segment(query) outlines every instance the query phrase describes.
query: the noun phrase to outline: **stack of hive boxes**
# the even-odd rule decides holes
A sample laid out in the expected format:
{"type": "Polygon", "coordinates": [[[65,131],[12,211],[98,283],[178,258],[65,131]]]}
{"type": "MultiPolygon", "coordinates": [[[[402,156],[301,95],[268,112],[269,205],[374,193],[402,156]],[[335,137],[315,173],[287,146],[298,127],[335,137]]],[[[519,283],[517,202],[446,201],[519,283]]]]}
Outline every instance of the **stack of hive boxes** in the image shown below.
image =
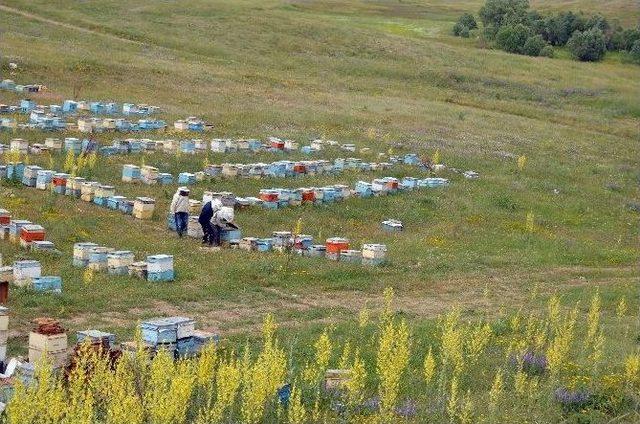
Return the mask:
{"type": "Polygon", "coordinates": [[[13,279],[16,285],[26,287],[32,286],[33,279],[41,276],[41,266],[40,262],[33,260],[23,260],[19,261],[15,261],[13,264],[13,279]]]}
{"type": "Polygon", "coordinates": [[[42,170],[38,170],[36,178],[36,188],[42,190],[47,190],[52,182],[54,171],[41,169],[42,170]]]}
{"type": "Polygon", "coordinates": [[[152,185],[157,183],[158,175],[158,168],[151,166],[146,165],[141,167],[141,181],[146,184],[152,185]]]}
{"type": "Polygon", "coordinates": [[[96,204],[100,206],[106,207],[108,202],[109,198],[115,195],[115,187],[108,185],[99,185],[96,189],[93,201],[96,204]]]}
{"type": "Polygon", "coordinates": [[[45,230],[42,226],[34,224],[28,224],[20,227],[20,245],[24,248],[29,248],[34,241],[45,241],[45,230]]]}
{"type": "Polygon", "coordinates": [[[96,191],[100,184],[97,182],[85,182],[87,181],[81,183],[80,199],[86,202],[92,202],[96,191]]]}
{"type": "Polygon", "coordinates": [[[36,186],[38,170],[39,172],[42,168],[35,165],[27,165],[24,169],[22,176],[22,181],[23,185],[30,187],[34,187],[36,186]]]}
{"type": "Polygon", "coordinates": [[[107,257],[107,263],[108,273],[114,275],[128,275],[129,266],[134,262],[134,254],[129,251],[116,251],[108,254],[107,257]]]}
{"type": "Polygon", "coordinates": [[[67,335],[65,331],[56,320],[50,319],[42,318],[34,321],[35,325],[33,330],[29,335],[29,362],[33,364],[37,363],[44,355],[51,363],[55,369],[63,367],[66,363],[67,359],[67,335]]]}
{"type": "Polygon", "coordinates": [[[148,256],[146,261],[147,265],[147,280],[153,282],[174,281],[173,255],[159,254],[161,255],[154,255],[148,256]]]}
{"type": "Polygon", "coordinates": [[[134,203],[132,213],[135,218],[142,219],[151,219],[155,208],[155,200],[147,197],[137,197],[134,203]]]}
{"type": "Polygon", "coordinates": [[[219,341],[219,337],[213,333],[197,330],[195,330],[195,323],[193,319],[182,317],[170,317],[166,318],[159,318],[146,321],[140,324],[143,341],[154,351],[165,350],[171,353],[178,358],[196,356],[201,350],[205,346],[210,343],[215,343],[219,341]]]}
{"type": "Polygon", "coordinates": [[[11,220],[9,224],[9,240],[13,243],[18,243],[20,239],[21,231],[22,227],[32,224],[29,220],[11,220]]]}
{"type": "Polygon", "coordinates": [[[82,242],[74,244],[73,255],[73,264],[74,266],[83,268],[89,265],[89,256],[91,249],[99,246],[94,243],[86,242],[82,242]]]}
{"type": "Polygon", "coordinates": [[[96,271],[106,271],[108,267],[108,254],[113,253],[114,249],[106,247],[100,246],[89,248],[88,262],[88,266],[91,270],[96,271]]]}

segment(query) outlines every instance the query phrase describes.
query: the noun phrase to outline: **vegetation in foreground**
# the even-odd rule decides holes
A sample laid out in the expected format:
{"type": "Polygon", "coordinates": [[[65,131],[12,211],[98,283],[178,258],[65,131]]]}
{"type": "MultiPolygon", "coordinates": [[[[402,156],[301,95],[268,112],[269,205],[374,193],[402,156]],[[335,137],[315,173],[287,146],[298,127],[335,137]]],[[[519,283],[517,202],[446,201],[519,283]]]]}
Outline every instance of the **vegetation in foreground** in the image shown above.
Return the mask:
{"type": "Polygon", "coordinates": [[[19,384],[7,410],[7,423],[153,423],[284,422],[297,424],[319,422],[437,422],[465,423],[534,422],[634,422],[640,417],[640,351],[627,342],[638,330],[638,315],[630,316],[625,298],[619,300],[614,314],[623,333],[612,338],[603,324],[600,294],[595,294],[582,314],[578,305],[563,309],[558,297],[551,297],[545,314],[513,314],[492,322],[465,322],[455,309],[440,318],[437,327],[425,332],[411,329],[405,319],[392,311],[393,290],[385,290],[385,306],[376,325],[370,322],[370,311],[363,309],[346,339],[337,342],[326,327],[307,356],[300,356],[278,339],[275,321],[268,315],[263,323],[262,340],[254,345],[208,346],[198,359],[174,360],[164,351],[151,360],[142,348],[110,365],[108,358],[85,345],[67,382],[53,375],[46,363],[38,365],[37,383],[27,387],[19,384]],[[323,386],[327,369],[349,370],[335,387],[323,386]],[[361,350],[367,345],[376,346],[370,352],[361,350]]]}

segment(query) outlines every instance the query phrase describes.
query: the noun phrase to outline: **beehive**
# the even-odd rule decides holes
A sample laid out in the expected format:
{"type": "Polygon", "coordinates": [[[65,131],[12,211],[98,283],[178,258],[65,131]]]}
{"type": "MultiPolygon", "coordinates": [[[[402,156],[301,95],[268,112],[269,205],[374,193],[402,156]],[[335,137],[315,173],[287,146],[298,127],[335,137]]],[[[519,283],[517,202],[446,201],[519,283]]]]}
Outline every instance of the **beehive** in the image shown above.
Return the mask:
{"type": "Polygon", "coordinates": [[[148,266],[147,262],[139,261],[141,262],[135,262],[128,266],[128,272],[130,276],[134,276],[145,280],[147,279],[147,266],[148,266]]]}
{"type": "Polygon", "coordinates": [[[18,286],[30,286],[33,278],[41,276],[41,266],[40,262],[33,260],[24,260],[20,261],[13,262],[13,277],[14,283],[18,286]]]}
{"type": "Polygon", "coordinates": [[[140,167],[135,165],[128,164],[123,165],[122,177],[122,181],[126,182],[130,182],[139,181],[141,177],[141,172],[140,167]]]}
{"type": "Polygon", "coordinates": [[[134,203],[133,208],[133,217],[140,219],[150,219],[153,215],[155,207],[155,200],[147,197],[137,197],[134,203]]]}
{"type": "Polygon", "coordinates": [[[351,376],[351,370],[345,369],[330,369],[326,370],[323,383],[323,389],[326,391],[332,391],[339,390],[343,389],[345,384],[350,380],[351,376]]]}
{"type": "Polygon", "coordinates": [[[128,275],[129,265],[133,264],[134,260],[134,254],[129,251],[115,251],[107,254],[107,269],[109,274],[116,275],[128,275]]]}
{"type": "Polygon", "coordinates": [[[258,239],[254,237],[245,237],[240,240],[239,245],[239,249],[249,251],[257,250],[256,243],[258,239]]]}
{"type": "Polygon", "coordinates": [[[111,248],[100,246],[89,248],[88,263],[88,267],[95,271],[103,271],[107,270],[108,262],[107,258],[108,254],[113,252],[113,249],[111,248]]]}
{"type": "Polygon", "coordinates": [[[340,253],[339,260],[343,262],[357,263],[361,263],[362,261],[362,252],[359,250],[346,249],[348,250],[342,250],[340,253]]]}
{"type": "Polygon", "coordinates": [[[348,250],[350,245],[349,240],[344,238],[335,237],[327,239],[325,244],[326,250],[326,258],[334,260],[340,260],[340,252],[344,250],[348,250]]]}
{"type": "Polygon", "coordinates": [[[4,209],[0,209],[0,225],[9,225],[11,220],[11,216],[10,212],[4,209]]]}
{"type": "Polygon", "coordinates": [[[63,366],[66,364],[67,356],[67,337],[66,333],[56,334],[41,334],[32,331],[29,335],[29,362],[35,364],[39,361],[42,356],[46,354],[47,360],[50,361],[54,368],[58,368],[63,366]]]}
{"type": "Polygon", "coordinates": [[[98,247],[98,245],[94,243],[86,242],[79,243],[75,243],[73,250],[73,262],[74,266],[82,267],[86,267],[89,262],[89,253],[92,248],[98,247]]]}
{"type": "Polygon", "coordinates": [[[33,224],[28,224],[21,227],[20,232],[20,242],[21,246],[25,247],[29,247],[33,241],[45,241],[45,230],[42,226],[33,224]]]}
{"type": "Polygon", "coordinates": [[[32,288],[36,291],[43,292],[62,293],[62,280],[60,276],[42,276],[40,277],[34,277],[32,280],[32,288]]]}
{"type": "Polygon", "coordinates": [[[147,257],[147,280],[155,282],[169,281],[173,281],[174,277],[173,260],[173,255],[159,254],[161,255],[152,255],[147,257]]]}
{"type": "Polygon", "coordinates": [[[76,332],[76,340],[77,344],[81,344],[87,341],[92,344],[99,343],[103,345],[107,345],[112,348],[115,347],[115,335],[111,333],[104,332],[97,330],[85,330],[76,332]]]}

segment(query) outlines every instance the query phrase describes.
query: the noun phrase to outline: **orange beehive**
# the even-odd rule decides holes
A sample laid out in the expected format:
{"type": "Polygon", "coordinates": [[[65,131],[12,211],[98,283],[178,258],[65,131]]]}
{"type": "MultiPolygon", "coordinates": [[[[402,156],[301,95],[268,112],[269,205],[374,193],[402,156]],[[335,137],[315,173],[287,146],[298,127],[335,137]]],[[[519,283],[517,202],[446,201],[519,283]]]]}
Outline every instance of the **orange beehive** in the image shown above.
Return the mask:
{"type": "Polygon", "coordinates": [[[1,209],[0,210],[0,225],[9,225],[11,220],[11,216],[9,212],[7,210],[1,209]]]}
{"type": "Polygon", "coordinates": [[[295,163],[293,169],[295,174],[296,173],[305,173],[306,169],[305,165],[300,163],[295,163]]]}
{"type": "Polygon", "coordinates": [[[274,140],[271,142],[271,146],[274,148],[282,150],[284,149],[285,145],[284,141],[274,140]]]}
{"type": "Polygon", "coordinates": [[[348,250],[350,245],[349,240],[344,238],[334,237],[335,238],[330,238],[326,240],[326,253],[334,253],[338,254],[344,250],[348,250]]]}
{"type": "Polygon", "coordinates": [[[305,202],[314,202],[315,200],[315,191],[311,189],[307,190],[303,190],[302,193],[302,201],[305,202]]]}
{"type": "Polygon", "coordinates": [[[21,228],[20,233],[20,237],[22,241],[26,242],[41,241],[45,241],[45,231],[43,227],[39,225],[26,225],[21,228]]]}

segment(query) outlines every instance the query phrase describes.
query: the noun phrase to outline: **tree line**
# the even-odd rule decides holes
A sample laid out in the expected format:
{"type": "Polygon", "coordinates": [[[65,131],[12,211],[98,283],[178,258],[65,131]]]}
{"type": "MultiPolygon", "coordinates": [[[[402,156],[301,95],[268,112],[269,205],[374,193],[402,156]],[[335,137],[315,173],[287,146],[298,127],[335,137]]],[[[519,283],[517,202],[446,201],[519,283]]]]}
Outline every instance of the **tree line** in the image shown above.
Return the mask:
{"type": "Polygon", "coordinates": [[[633,28],[624,28],[616,23],[611,23],[601,15],[588,15],[567,11],[545,15],[535,10],[529,9],[529,0],[487,0],[478,13],[482,26],[481,31],[474,15],[467,13],[463,14],[453,26],[453,35],[467,38],[475,33],[496,47],[507,52],[532,56],[554,57],[554,47],[566,46],[573,58],[582,61],[600,61],[608,51],[621,51],[629,61],[640,64],[640,26],[633,28]]]}

